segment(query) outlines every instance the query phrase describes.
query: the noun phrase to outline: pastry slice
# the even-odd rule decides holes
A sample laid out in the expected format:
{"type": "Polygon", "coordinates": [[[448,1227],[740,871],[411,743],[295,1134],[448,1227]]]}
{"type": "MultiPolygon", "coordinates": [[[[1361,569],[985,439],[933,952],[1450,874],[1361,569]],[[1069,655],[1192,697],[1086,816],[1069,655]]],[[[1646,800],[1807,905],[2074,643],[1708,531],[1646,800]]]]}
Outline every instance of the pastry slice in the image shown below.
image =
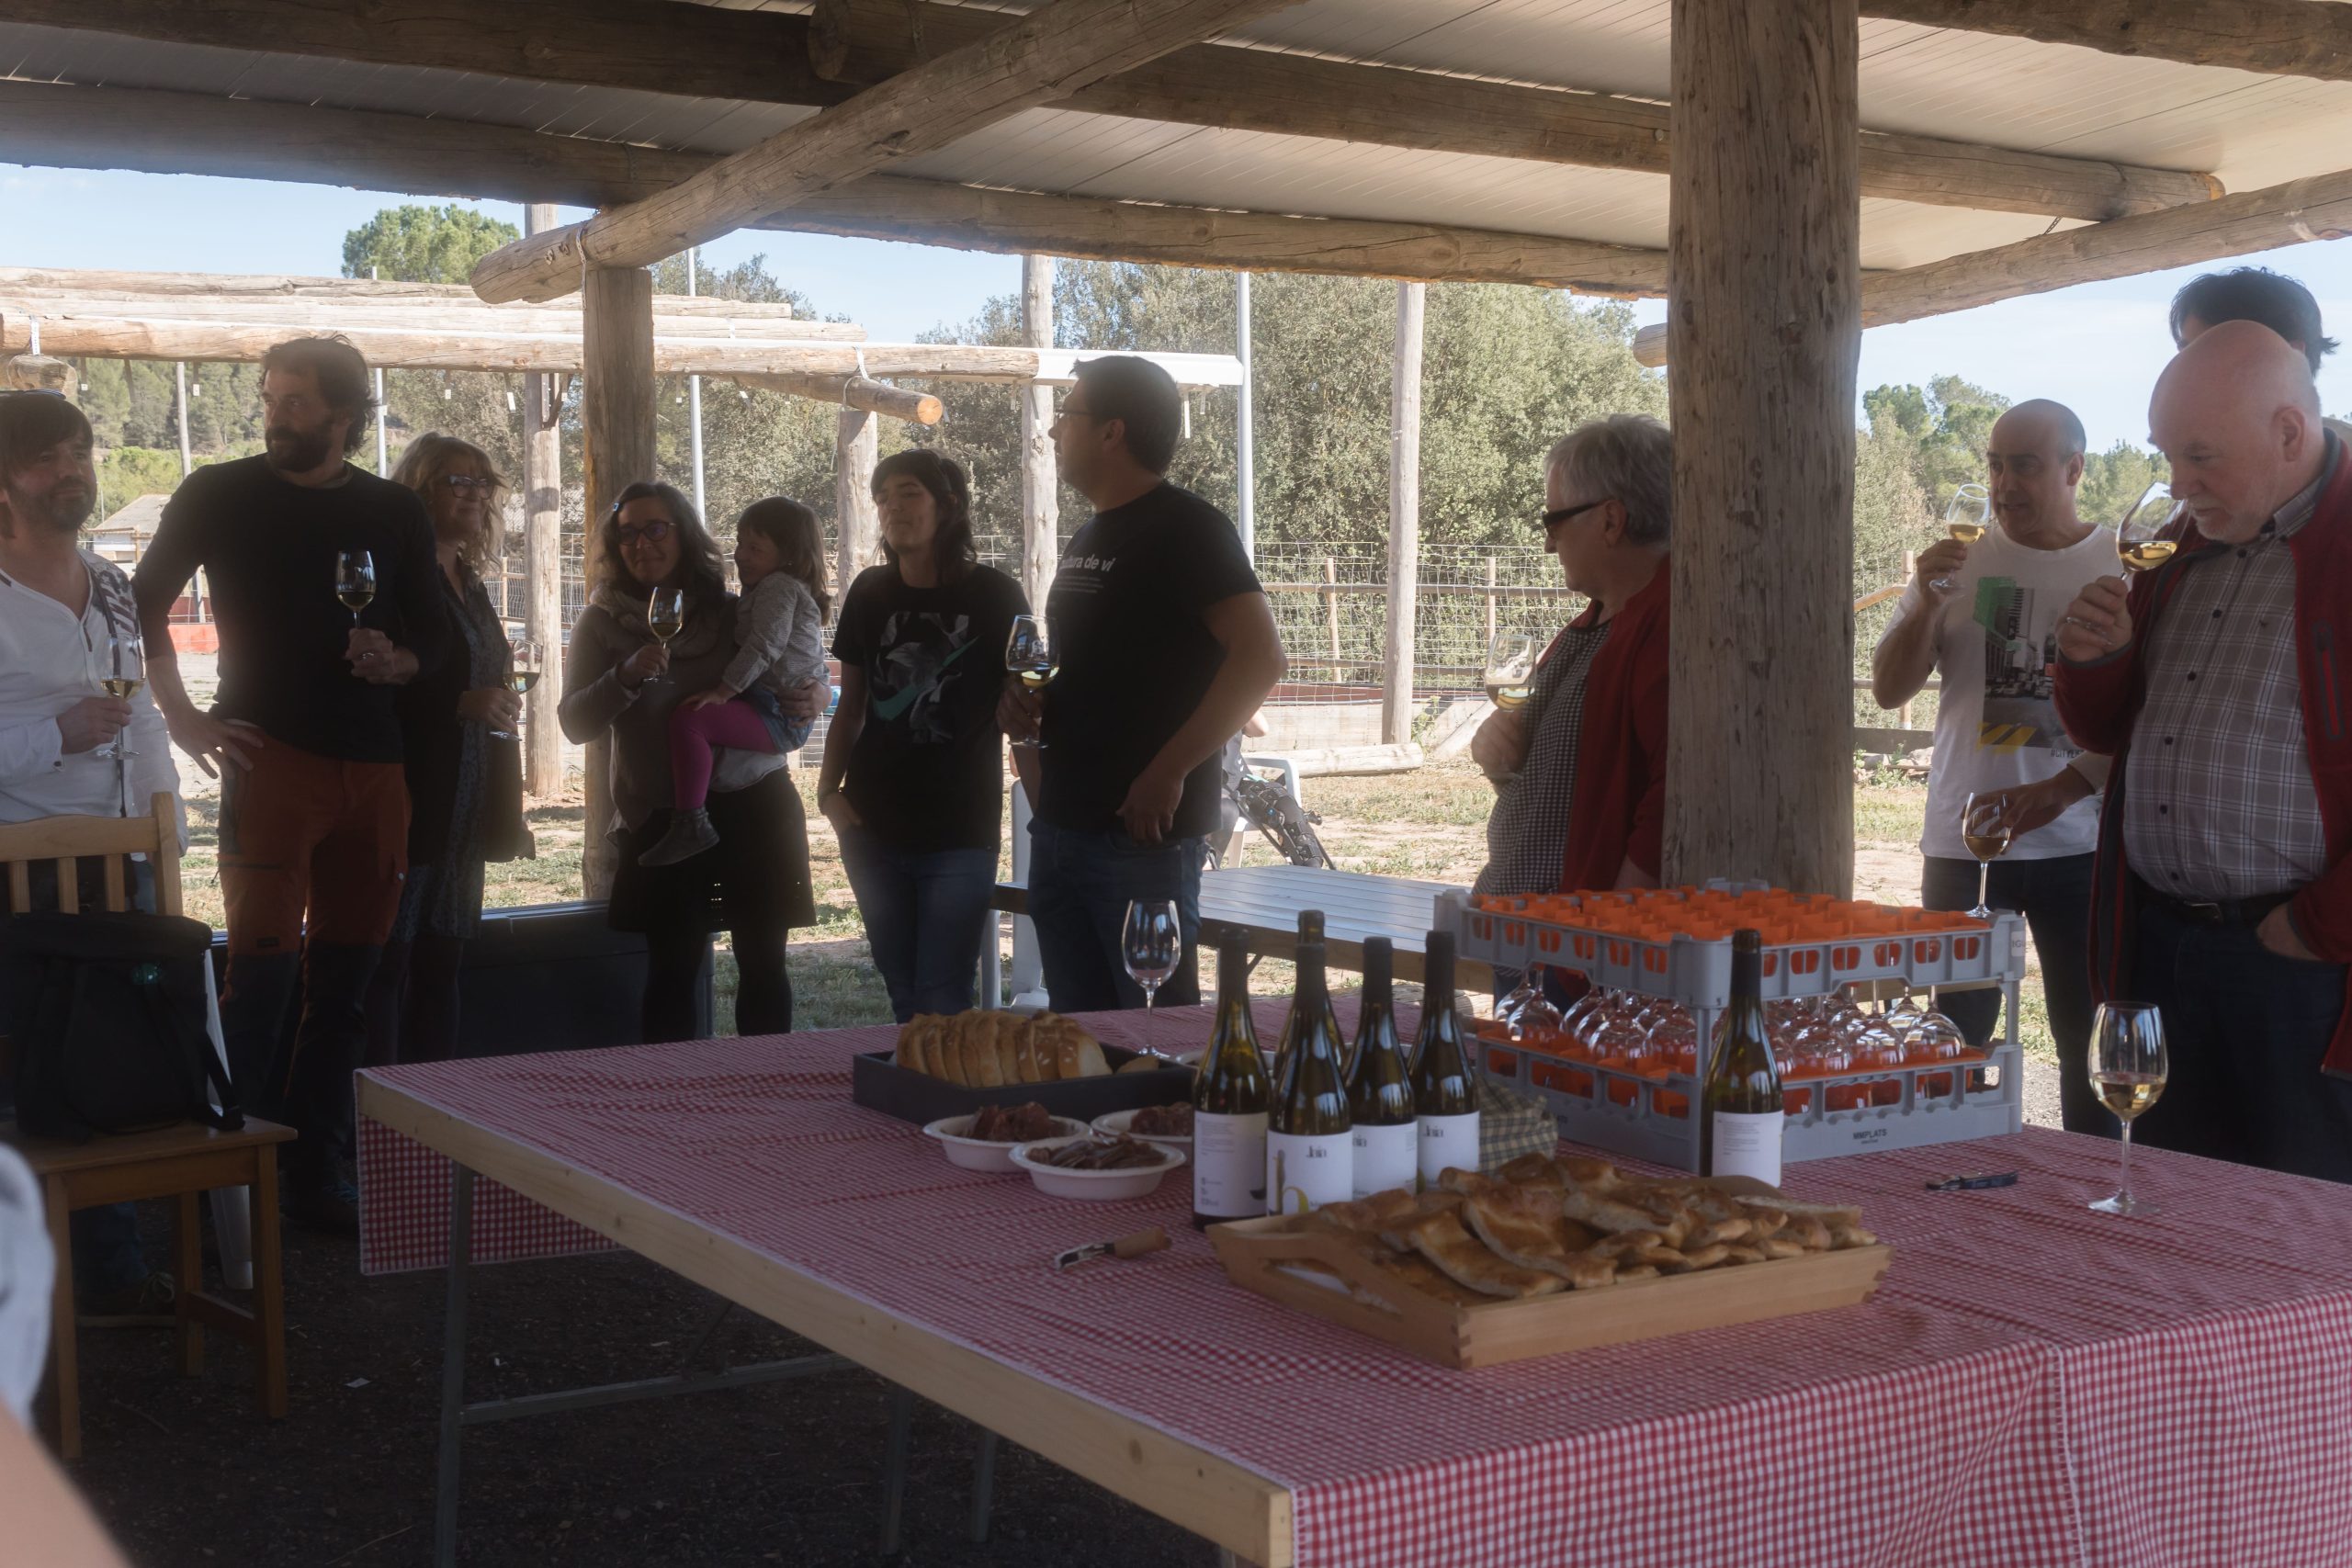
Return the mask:
{"type": "Polygon", "coordinates": [[[1498,1258],[1464,1227],[1457,1212],[1443,1210],[1411,1220],[1387,1234],[1389,1237],[1408,1243],[1423,1259],[1458,1284],[1481,1294],[1506,1299],[1523,1299],[1555,1293],[1566,1288],[1566,1280],[1557,1276],[1522,1268],[1498,1258]]]}

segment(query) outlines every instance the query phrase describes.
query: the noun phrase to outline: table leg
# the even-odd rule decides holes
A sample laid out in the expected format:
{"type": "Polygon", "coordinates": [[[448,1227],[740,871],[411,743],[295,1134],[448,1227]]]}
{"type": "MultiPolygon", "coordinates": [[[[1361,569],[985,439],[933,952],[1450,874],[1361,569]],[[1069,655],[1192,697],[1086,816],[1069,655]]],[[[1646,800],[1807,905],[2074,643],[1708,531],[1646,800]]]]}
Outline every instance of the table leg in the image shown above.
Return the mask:
{"type": "Polygon", "coordinates": [[[453,1161],[442,1399],[435,1505],[435,1562],[438,1568],[455,1568],[467,1314],[467,1289],[471,1250],[471,1216],[474,1172],[453,1161]]]}
{"type": "Polygon", "coordinates": [[[288,1409],[283,1292],[282,1245],[276,1146],[256,1149],[253,1178],[247,1187],[248,1225],[254,1288],[254,1347],[260,1396],[266,1417],[283,1420],[288,1409]]]}
{"type": "Polygon", "coordinates": [[[200,1376],[203,1367],[204,1342],[202,1325],[190,1309],[191,1301],[203,1288],[200,1242],[199,1193],[180,1193],[175,1201],[175,1307],[180,1372],[186,1377],[200,1376]]]}
{"type": "Polygon", "coordinates": [[[986,1544],[989,1535],[999,1438],[994,1432],[982,1429],[976,1457],[972,1507],[967,1538],[975,1544],[986,1544]]]}
{"type": "Polygon", "coordinates": [[[900,1548],[902,1508],[914,1396],[906,1389],[894,1385],[892,1389],[884,1480],[884,1508],[879,1551],[885,1555],[895,1555],[900,1548]]]}
{"type": "Polygon", "coordinates": [[[62,1458],[79,1459],[82,1451],[79,1401],[77,1330],[69,1209],[63,1179],[51,1175],[43,1183],[47,1222],[55,1258],[51,1333],[51,1360],[55,1439],[62,1458]]]}

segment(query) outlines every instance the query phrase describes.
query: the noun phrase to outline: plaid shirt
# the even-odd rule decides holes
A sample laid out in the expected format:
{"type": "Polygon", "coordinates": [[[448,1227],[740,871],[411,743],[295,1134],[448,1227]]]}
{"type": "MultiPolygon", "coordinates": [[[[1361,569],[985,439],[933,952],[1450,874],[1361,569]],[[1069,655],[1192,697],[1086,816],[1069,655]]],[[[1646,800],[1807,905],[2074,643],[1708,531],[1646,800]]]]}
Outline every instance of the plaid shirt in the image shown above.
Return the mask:
{"type": "Polygon", "coordinates": [[[1566,626],[1540,666],[1523,718],[1529,741],[1520,772],[1500,783],[1487,830],[1489,859],[1473,883],[1476,894],[1551,893],[1559,887],[1577,778],[1587,683],[1594,660],[1612,626],[1603,621],[1593,626],[1566,626]]]}
{"type": "Polygon", "coordinates": [[[2256,538],[2241,546],[2215,545],[2182,560],[2180,585],[2150,633],[2144,657],[2145,702],[2134,727],[2124,796],[2126,855],[2133,871],[2160,893],[2188,900],[2239,899],[2289,891],[2316,879],[2327,867],[2324,829],[2303,729],[2295,629],[2295,565],[2287,541],[2309,522],[2343,449],[2331,434],[2329,456],[2319,479],[2283,505],[2256,538]]]}

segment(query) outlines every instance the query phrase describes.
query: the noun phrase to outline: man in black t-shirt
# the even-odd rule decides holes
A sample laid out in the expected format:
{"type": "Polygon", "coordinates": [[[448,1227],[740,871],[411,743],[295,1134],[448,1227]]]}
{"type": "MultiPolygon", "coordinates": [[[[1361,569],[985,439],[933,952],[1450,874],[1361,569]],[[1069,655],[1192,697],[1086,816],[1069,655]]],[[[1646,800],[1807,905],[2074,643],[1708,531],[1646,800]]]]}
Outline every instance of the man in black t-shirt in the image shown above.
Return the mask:
{"type": "Polygon", "coordinates": [[[1062,554],[1046,608],[1060,671],[1041,699],[1007,682],[999,716],[1012,735],[1041,737],[1039,792],[1032,831],[1028,899],[1052,1006],[1062,1012],[1138,1007],[1145,997],[1125,971],[1119,938],[1130,899],[1174,899],[1183,931],[1180,965],[1158,998],[1179,1006],[1200,999],[1195,953],[1204,840],[1217,824],[1221,750],[1272,691],[1288,667],[1270,606],[1229,520],[1207,502],[1165,479],[1181,433],[1182,394],[1167,372],[1141,358],[1111,356],[1082,362],[1052,430],[1060,476],[1097,509],[1062,554]]]}
{"type": "Polygon", "coordinates": [[[276,345],[262,359],[266,454],[197,469],[174,494],[135,577],[152,687],[174,741],[222,780],[219,860],[231,951],[220,1014],[232,1077],[244,1104],[295,1126],[301,1137],[286,1154],[288,1215],[318,1228],[356,1235],[356,1214],[337,1162],[352,1153],[352,1080],[365,1040],[364,995],[397,910],[405,869],[409,808],[394,690],[442,657],[454,636],[444,611],[432,523],[415,492],[349,465],[373,407],[365,359],[342,338],[301,338],[276,345]],[[188,698],[168,634],[170,607],[198,568],[206,570],[220,642],[218,698],[209,714],[188,698]],[[298,979],[304,998],[290,1056],[277,1049],[298,979]],[[373,571],[365,594],[344,570],[361,551],[373,571]]]}

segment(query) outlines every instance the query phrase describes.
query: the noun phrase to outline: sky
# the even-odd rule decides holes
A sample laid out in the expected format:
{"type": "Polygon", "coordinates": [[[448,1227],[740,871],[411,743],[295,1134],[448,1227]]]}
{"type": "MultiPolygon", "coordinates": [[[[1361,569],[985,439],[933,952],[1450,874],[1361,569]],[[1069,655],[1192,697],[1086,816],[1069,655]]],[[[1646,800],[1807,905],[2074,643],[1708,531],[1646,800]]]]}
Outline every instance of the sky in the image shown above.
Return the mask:
{"type": "MultiPolygon", "coordinates": [[[[0,265],[130,270],[334,275],[340,271],[342,237],[382,208],[421,198],[330,187],[190,176],[67,171],[0,164],[0,198],[13,218],[0,242],[0,265]]],[[[2048,396],[2075,409],[2098,451],[2122,440],[2146,445],[2146,395],[2172,350],[2165,325],[2168,299],[2199,267],[2075,288],[1864,333],[1857,389],[1955,374],[2014,400],[2048,396]]],[[[990,297],[1018,291],[1018,258],[873,241],[762,231],[732,234],[704,248],[708,264],[722,269],[763,253],[772,272],[828,312],[844,312],[880,342],[903,342],[930,328],[969,321],[990,297]]],[[[2260,264],[2298,277],[2313,290],[2335,336],[2352,339],[2352,246],[2319,241],[2218,264],[2260,264]]],[[[2352,412],[2352,350],[2333,357],[2321,375],[2322,403],[2331,412],[2352,412]]],[[[521,209],[509,203],[466,203],[520,226],[521,209]]],[[[1664,319],[1664,301],[1645,301],[1635,308],[1644,324],[1664,319]]]]}

